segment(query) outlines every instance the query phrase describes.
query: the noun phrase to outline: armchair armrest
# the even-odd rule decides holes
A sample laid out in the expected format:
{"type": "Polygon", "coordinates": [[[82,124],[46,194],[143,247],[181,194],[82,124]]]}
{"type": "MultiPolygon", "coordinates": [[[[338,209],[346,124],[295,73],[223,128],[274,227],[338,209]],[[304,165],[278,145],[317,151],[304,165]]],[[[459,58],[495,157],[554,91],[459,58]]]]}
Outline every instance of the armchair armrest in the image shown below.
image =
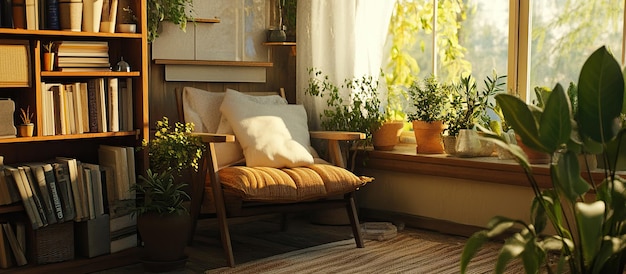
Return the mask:
{"type": "Polygon", "coordinates": [[[336,131],[309,131],[311,138],[342,141],[357,140],[361,140],[365,139],[366,135],[364,133],[358,132],[336,131]]]}
{"type": "Polygon", "coordinates": [[[202,140],[202,142],[207,143],[217,143],[230,142],[234,142],[235,140],[235,136],[230,134],[223,134],[203,133],[192,133],[193,136],[199,136],[202,140]]]}
{"type": "Polygon", "coordinates": [[[363,133],[358,132],[336,131],[309,131],[311,138],[324,139],[328,141],[328,149],[329,155],[331,162],[338,166],[346,168],[345,162],[341,154],[340,146],[339,145],[339,141],[363,140],[367,136],[363,133]]]}

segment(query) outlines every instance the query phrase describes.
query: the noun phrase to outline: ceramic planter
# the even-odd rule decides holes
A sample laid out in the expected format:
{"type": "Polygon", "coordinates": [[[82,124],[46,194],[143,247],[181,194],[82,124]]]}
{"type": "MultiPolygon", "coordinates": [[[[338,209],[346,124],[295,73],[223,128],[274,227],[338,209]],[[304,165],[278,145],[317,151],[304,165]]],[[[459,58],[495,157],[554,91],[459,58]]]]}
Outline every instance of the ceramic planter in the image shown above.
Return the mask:
{"type": "Polygon", "coordinates": [[[440,154],[444,152],[444,149],[441,135],[444,129],[444,125],[442,121],[427,122],[423,121],[412,121],[417,147],[415,152],[422,154],[440,154]]]}
{"type": "Polygon", "coordinates": [[[32,137],[34,133],[34,124],[32,123],[28,123],[30,124],[22,124],[18,126],[18,128],[19,136],[24,137],[32,137]]]}
{"type": "Polygon", "coordinates": [[[382,125],[378,130],[372,133],[373,146],[375,150],[388,151],[392,150],[398,144],[400,135],[401,135],[403,126],[403,122],[399,121],[395,121],[393,122],[387,122],[382,125]]]}
{"type": "Polygon", "coordinates": [[[162,215],[154,213],[147,213],[139,216],[137,220],[137,227],[143,242],[144,243],[142,261],[145,269],[149,271],[169,271],[184,266],[186,259],[184,251],[188,243],[191,223],[191,218],[189,214],[178,215],[174,214],[166,214],[162,215]]]}
{"type": "Polygon", "coordinates": [[[451,136],[447,135],[442,137],[443,138],[444,150],[445,153],[451,155],[456,155],[456,148],[457,136],[451,136]]]}

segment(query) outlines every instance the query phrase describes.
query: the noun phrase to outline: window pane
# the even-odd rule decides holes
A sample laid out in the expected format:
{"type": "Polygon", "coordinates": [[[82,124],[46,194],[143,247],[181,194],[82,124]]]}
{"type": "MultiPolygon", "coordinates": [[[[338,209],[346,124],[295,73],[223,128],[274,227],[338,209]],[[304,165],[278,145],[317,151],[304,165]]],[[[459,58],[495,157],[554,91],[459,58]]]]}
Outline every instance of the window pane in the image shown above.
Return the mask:
{"type": "MultiPolygon", "coordinates": [[[[459,43],[467,49],[464,59],[470,63],[472,76],[477,79],[477,83],[480,89],[486,76],[491,76],[494,70],[500,75],[507,75],[507,65],[509,13],[509,0],[470,0],[465,3],[466,15],[466,20],[462,21],[459,32],[459,43]]],[[[442,74],[446,73],[441,66],[442,74]]]]}
{"type": "Polygon", "coordinates": [[[553,88],[558,81],[566,88],[570,82],[577,83],[581,67],[588,56],[595,50],[603,45],[607,46],[619,61],[622,50],[622,44],[624,1],[610,0],[595,1],[583,0],[556,0],[554,1],[532,1],[531,12],[532,16],[531,31],[532,41],[530,55],[530,96],[534,98],[533,87],[542,86],[553,88]]]}

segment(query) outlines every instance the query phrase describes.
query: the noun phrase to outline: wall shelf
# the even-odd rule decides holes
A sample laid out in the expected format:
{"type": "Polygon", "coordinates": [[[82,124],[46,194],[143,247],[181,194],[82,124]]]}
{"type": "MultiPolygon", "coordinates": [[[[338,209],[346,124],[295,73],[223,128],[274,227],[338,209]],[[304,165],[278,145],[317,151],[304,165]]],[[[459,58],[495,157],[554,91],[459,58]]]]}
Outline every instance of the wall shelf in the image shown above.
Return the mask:
{"type": "Polygon", "coordinates": [[[224,66],[247,67],[272,67],[274,63],[268,62],[262,62],[240,61],[216,61],[194,60],[181,60],[159,59],[155,59],[155,64],[162,65],[188,65],[211,66],[224,66]]]}

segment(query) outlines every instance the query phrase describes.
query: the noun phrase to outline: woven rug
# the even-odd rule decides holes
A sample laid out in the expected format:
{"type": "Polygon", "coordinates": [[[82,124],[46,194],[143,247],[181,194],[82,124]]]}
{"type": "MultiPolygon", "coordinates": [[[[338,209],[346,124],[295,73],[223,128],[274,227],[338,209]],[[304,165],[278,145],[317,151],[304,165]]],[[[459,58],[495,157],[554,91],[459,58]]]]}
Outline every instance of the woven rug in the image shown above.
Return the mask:
{"type": "MultiPolygon", "coordinates": [[[[274,256],[238,265],[233,268],[225,267],[216,269],[206,270],[205,274],[224,273],[357,273],[440,273],[460,273],[459,260],[466,239],[461,237],[447,237],[432,233],[424,233],[404,230],[394,238],[384,241],[365,240],[365,248],[357,248],[353,239],[330,243],[274,256]]],[[[494,243],[488,243],[473,259],[468,268],[468,273],[492,273],[500,246],[494,243]]],[[[514,261],[507,269],[506,273],[524,273],[521,263],[514,261]]]]}

